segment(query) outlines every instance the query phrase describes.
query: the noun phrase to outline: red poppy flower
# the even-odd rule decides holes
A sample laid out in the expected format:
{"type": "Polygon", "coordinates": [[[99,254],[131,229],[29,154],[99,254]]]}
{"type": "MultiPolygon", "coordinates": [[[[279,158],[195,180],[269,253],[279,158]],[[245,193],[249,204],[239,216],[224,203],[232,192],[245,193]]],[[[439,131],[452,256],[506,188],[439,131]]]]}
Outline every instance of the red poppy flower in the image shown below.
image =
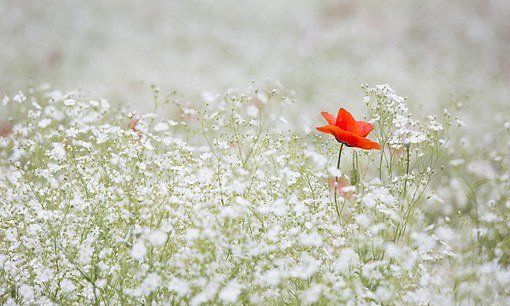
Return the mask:
{"type": "Polygon", "coordinates": [[[135,117],[134,117],[130,119],[128,123],[128,127],[131,131],[135,132],[139,132],[137,127],[140,120],[135,117]]]}
{"type": "Polygon", "coordinates": [[[340,178],[338,180],[338,184],[335,177],[330,177],[329,180],[329,187],[331,192],[335,191],[335,186],[336,184],[338,194],[342,197],[349,200],[352,199],[353,193],[349,190],[351,186],[344,179],[340,178]]]}
{"type": "Polygon", "coordinates": [[[328,125],[321,127],[317,127],[317,130],[321,132],[333,135],[337,141],[351,147],[355,147],[367,150],[374,149],[380,150],[381,148],[379,144],[366,138],[366,137],[374,128],[372,124],[364,121],[356,121],[350,113],[341,107],[336,118],[328,112],[321,112],[322,116],[327,120],[328,125]]]}
{"type": "Polygon", "coordinates": [[[6,124],[5,125],[0,122],[0,137],[6,137],[10,135],[13,131],[12,132],[12,127],[10,125],[6,124]]]}
{"type": "Polygon", "coordinates": [[[138,134],[138,141],[141,142],[142,134],[138,127],[139,119],[135,117],[133,117],[129,120],[128,127],[129,129],[134,132],[138,134]]]}

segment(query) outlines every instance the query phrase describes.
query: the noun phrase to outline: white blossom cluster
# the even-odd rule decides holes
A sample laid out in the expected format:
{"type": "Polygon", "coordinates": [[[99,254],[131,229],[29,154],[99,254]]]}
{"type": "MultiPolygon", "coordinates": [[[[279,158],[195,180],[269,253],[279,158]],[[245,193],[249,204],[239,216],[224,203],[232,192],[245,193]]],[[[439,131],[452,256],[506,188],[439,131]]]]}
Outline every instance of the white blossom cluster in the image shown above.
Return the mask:
{"type": "Polygon", "coordinates": [[[398,115],[408,111],[403,101],[387,85],[368,90],[378,98],[377,111],[385,117],[372,113],[378,139],[385,148],[380,152],[361,153],[349,148],[339,173],[346,182],[340,199],[342,210],[339,218],[335,211],[328,170],[338,147],[332,139],[320,136],[305,136],[293,131],[277,109],[289,106],[289,98],[277,90],[247,94],[229,92],[222,96],[212,96],[198,108],[175,100],[175,109],[167,116],[129,114],[111,107],[107,100],[85,100],[79,92],[35,91],[4,99],[3,111],[9,112],[11,131],[0,137],[0,303],[7,305],[149,304],[154,305],[248,304],[261,305],[290,304],[362,304],[411,305],[480,304],[504,305],[509,303],[510,272],[505,247],[493,248],[507,237],[508,219],[492,206],[480,211],[480,221],[491,238],[486,245],[478,244],[473,231],[479,226],[466,214],[466,221],[451,222],[446,213],[432,218],[430,199],[438,186],[431,183],[443,158],[448,122],[427,118],[425,138],[408,146],[409,158],[387,140],[397,134],[386,134],[379,129],[408,129],[408,124],[396,125],[398,115]],[[429,146],[416,148],[423,141],[429,146]]]}
{"type": "MultiPolygon", "coordinates": [[[[418,121],[412,119],[407,106],[403,97],[397,95],[394,90],[386,84],[384,85],[379,85],[373,88],[364,87],[367,94],[364,100],[365,102],[377,116],[373,119],[374,122],[383,121],[379,126],[394,127],[392,131],[380,130],[381,133],[387,133],[389,146],[396,149],[406,146],[418,144],[428,141],[428,138],[424,129],[420,126],[418,121]],[[377,101],[371,104],[371,98],[377,101]]],[[[431,125],[431,129],[437,127],[431,125]]]]}

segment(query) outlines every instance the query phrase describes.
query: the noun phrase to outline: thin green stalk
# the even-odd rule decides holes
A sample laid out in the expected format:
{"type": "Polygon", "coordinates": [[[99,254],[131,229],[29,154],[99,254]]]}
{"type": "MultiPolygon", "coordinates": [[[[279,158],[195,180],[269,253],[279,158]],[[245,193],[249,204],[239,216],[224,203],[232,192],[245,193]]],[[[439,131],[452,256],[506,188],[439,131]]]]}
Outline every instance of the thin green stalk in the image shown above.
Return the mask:
{"type": "MultiPolygon", "coordinates": [[[[403,212],[404,217],[403,224],[398,224],[396,229],[395,232],[394,241],[396,241],[404,232],[407,226],[407,222],[408,216],[411,210],[411,206],[413,201],[410,202],[407,208],[404,212],[404,209],[402,205],[400,210],[402,214],[403,212]]],[[[409,173],[410,161],[410,146],[411,145],[408,144],[404,145],[406,149],[406,172],[404,181],[403,192],[403,201],[405,202],[407,194],[407,186],[409,173]]],[[[413,199],[414,201],[414,197],[413,195],[413,199]]]]}
{"type": "Polygon", "coordinates": [[[154,101],[153,112],[154,116],[152,116],[149,129],[151,132],[152,133],[154,132],[155,120],[155,114],[157,114],[159,106],[159,96],[158,98],[159,93],[159,89],[156,85],[152,84],[150,85],[153,96],[153,103],[154,101]]]}
{"type": "Polygon", "coordinates": [[[403,190],[404,198],[406,197],[407,187],[408,178],[409,174],[410,154],[410,145],[405,145],[406,151],[406,176],[404,182],[404,188],[403,190]]]}
{"type": "MultiPolygon", "coordinates": [[[[339,179],[339,176],[335,176],[334,196],[335,208],[340,223],[341,221],[341,214],[338,206],[337,191],[339,179]]],[[[340,148],[339,153],[337,164],[337,170],[340,170],[340,165],[343,148],[344,144],[342,143],[340,148]]]]}
{"type": "Polygon", "coordinates": [[[356,187],[358,190],[358,185],[360,181],[360,177],[358,159],[358,155],[357,151],[354,151],[353,154],[352,164],[351,179],[351,185],[356,187]]]}

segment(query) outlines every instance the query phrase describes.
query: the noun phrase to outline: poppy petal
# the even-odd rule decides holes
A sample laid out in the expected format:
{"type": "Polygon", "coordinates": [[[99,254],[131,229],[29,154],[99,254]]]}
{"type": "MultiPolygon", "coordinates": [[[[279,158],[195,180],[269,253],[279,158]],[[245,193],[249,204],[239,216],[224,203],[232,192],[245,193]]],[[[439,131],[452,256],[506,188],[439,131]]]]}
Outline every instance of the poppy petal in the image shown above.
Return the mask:
{"type": "Polygon", "coordinates": [[[333,125],[328,125],[321,127],[317,127],[317,130],[321,132],[333,135],[338,142],[343,143],[349,146],[364,149],[381,149],[379,144],[368,139],[363,138],[351,132],[343,130],[337,126],[333,125]]]}
{"type": "Polygon", "coordinates": [[[335,125],[336,118],[331,114],[327,112],[323,111],[322,110],[321,114],[326,120],[327,121],[329,125],[335,125]]]}
{"type": "Polygon", "coordinates": [[[380,150],[381,148],[381,146],[376,142],[372,141],[368,139],[359,137],[355,145],[354,146],[359,148],[367,150],[374,149],[380,150]]]}
{"type": "Polygon", "coordinates": [[[367,122],[361,121],[356,121],[357,129],[358,133],[357,134],[362,137],[364,138],[365,137],[372,131],[374,127],[373,124],[367,122]]]}
{"type": "Polygon", "coordinates": [[[344,108],[340,108],[338,112],[338,116],[337,116],[335,125],[342,129],[343,130],[351,132],[355,134],[357,134],[357,127],[356,122],[352,115],[346,110],[344,108]]]}
{"type": "Polygon", "coordinates": [[[356,142],[355,137],[357,136],[350,132],[343,130],[337,126],[333,125],[328,125],[321,127],[317,127],[317,130],[322,132],[324,133],[331,134],[335,137],[337,141],[349,145],[352,143],[356,142]]]}

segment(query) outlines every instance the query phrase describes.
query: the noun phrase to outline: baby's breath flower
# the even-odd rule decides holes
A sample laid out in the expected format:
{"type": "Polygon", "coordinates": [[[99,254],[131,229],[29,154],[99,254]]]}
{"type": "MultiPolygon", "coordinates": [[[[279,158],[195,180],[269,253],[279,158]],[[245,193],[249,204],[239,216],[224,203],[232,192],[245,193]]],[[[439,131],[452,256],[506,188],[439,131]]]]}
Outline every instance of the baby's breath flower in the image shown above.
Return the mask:
{"type": "Polygon", "coordinates": [[[302,126],[274,111],[276,102],[287,108],[291,99],[279,90],[244,94],[233,89],[224,95],[204,95],[207,104],[175,102],[174,121],[151,114],[137,115],[114,111],[105,99],[87,101],[76,92],[31,92],[4,98],[1,108],[17,113],[1,125],[9,128],[0,135],[0,302],[4,304],[187,304],[350,304],[473,304],[482,303],[505,304],[509,282],[508,261],[509,248],[500,237],[508,237],[508,149],[486,149],[497,142],[508,143],[508,133],[500,129],[503,136],[450,141],[451,113],[445,110],[442,117],[415,119],[410,113],[405,100],[387,85],[365,88],[367,105],[381,151],[367,153],[345,147],[339,172],[330,146],[300,131],[302,126]],[[486,159],[473,158],[469,150],[483,150],[486,159]],[[336,211],[332,192],[341,193],[336,211]]]}

